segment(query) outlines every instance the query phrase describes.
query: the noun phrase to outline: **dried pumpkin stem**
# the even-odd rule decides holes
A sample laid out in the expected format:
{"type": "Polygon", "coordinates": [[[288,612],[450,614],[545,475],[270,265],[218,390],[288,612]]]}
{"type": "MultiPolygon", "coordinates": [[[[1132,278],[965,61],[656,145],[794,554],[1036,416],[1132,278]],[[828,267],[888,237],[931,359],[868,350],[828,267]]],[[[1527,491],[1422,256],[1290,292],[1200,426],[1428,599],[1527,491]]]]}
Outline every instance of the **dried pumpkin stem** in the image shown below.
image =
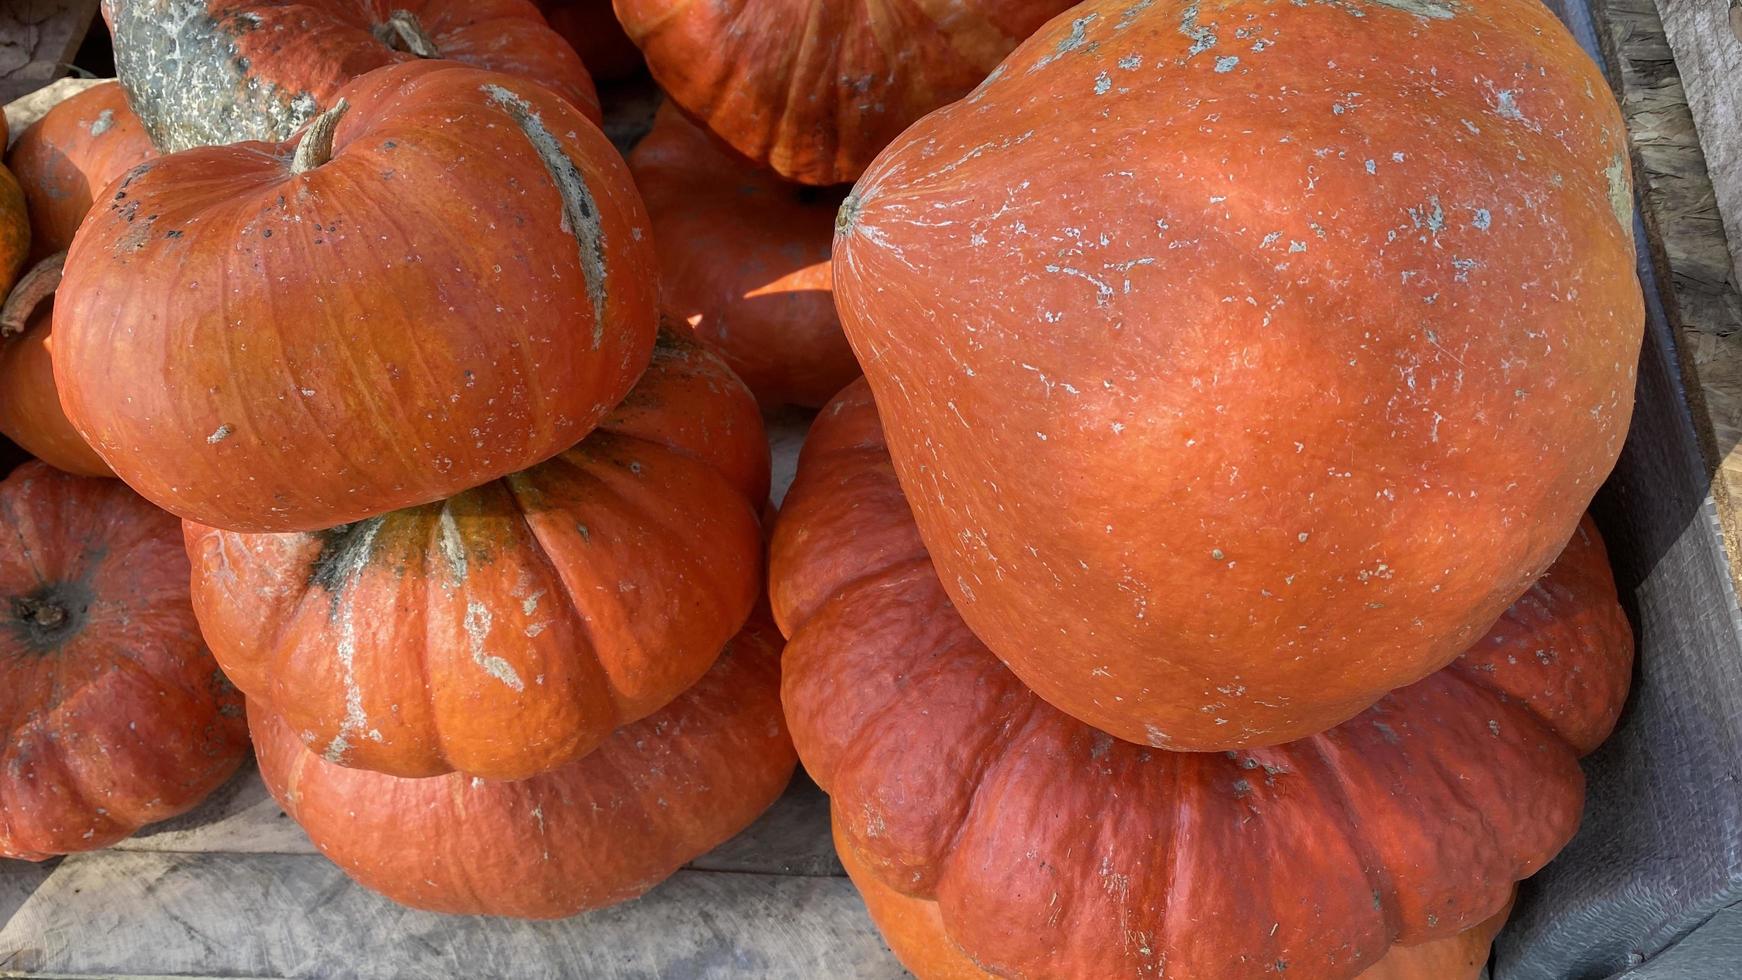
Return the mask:
{"type": "Polygon", "coordinates": [[[30,318],[41,304],[54,294],[61,280],[67,253],[63,251],[44,258],[17,281],[0,310],[0,337],[9,337],[23,332],[30,318]]]}
{"type": "Polygon", "coordinates": [[[381,39],[394,49],[408,52],[420,58],[433,59],[441,57],[433,40],[416,15],[409,10],[393,10],[384,26],[389,33],[381,39]]]}
{"type": "Polygon", "coordinates": [[[293,156],[290,168],[292,175],[299,174],[327,163],[332,158],[334,137],[338,123],[349,108],[347,101],[341,98],[337,103],[319,115],[307,126],[293,156]]]}
{"type": "Polygon", "coordinates": [[[67,610],[59,604],[49,601],[30,598],[19,599],[15,612],[19,618],[41,628],[51,629],[60,626],[67,619],[67,610]]]}

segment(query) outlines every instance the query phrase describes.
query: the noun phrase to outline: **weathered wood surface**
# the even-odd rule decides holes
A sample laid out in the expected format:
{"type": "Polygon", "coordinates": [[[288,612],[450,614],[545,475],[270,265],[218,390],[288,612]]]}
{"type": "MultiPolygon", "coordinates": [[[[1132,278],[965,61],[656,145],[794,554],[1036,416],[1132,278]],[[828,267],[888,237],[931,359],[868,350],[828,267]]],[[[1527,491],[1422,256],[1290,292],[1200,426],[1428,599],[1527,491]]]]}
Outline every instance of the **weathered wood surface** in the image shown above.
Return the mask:
{"type": "MultiPolygon", "coordinates": [[[[1731,86],[1730,104],[1736,105],[1742,85],[1742,64],[1721,79],[1678,71],[1680,50],[1672,50],[1659,9],[1673,19],[1691,17],[1686,8],[1709,8],[1727,26],[1722,3],[1711,0],[1605,0],[1595,8],[1604,31],[1610,71],[1631,133],[1635,177],[1643,206],[1642,214],[1658,268],[1668,273],[1665,314],[1676,331],[1689,402],[1701,441],[1730,561],[1732,583],[1742,591],[1742,299],[1720,205],[1725,194],[1742,195],[1742,159],[1728,165],[1723,192],[1715,188],[1707,154],[1723,147],[1742,148],[1742,127],[1718,135],[1698,127],[1689,106],[1694,91],[1704,91],[1707,101],[1718,102],[1713,90],[1720,84],[1731,86]]],[[[1730,49],[1742,53],[1742,43],[1728,35],[1730,49]]]]}
{"type": "Polygon", "coordinates": [[[99,0],[4,0],[0,5],[0,103],[9,102],[35,90],[66,73],[97,12],[99,0]]]}
{"type": "Polygon", "coordinates": [[[1685,91],[1687,104],[1700,136],[1700,140],[1729,243],[1735,280],[1742,281],[1742,39],[1737,28],[1742,27],[1742,11],[1721,0],[1658,0],[1664,31],[1685,91]]]}

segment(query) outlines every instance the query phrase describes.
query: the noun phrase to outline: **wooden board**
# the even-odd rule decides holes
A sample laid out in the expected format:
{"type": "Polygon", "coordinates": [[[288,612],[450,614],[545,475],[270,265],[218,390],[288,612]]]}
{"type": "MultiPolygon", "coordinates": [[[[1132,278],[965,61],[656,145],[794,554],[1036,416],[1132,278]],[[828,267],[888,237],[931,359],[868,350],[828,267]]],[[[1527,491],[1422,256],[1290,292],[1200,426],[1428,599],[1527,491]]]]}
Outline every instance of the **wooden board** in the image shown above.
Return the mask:
{"type": "Polygon", "coordinates": [[[71,61],[93,20],[99,4],[98,0],[4,0],[0,5],[0,103],[6,103],[35,90],[67,73],[71,61]]]}

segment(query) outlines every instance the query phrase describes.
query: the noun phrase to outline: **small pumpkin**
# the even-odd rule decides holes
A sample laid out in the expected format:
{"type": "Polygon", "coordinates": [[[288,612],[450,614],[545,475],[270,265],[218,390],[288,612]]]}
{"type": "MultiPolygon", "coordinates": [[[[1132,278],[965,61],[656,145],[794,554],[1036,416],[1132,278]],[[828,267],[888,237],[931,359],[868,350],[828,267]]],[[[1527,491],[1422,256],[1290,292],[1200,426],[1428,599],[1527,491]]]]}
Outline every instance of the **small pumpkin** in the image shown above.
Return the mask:
{"type": "Polygon", "coordinates": [[[61,407],[53,375],[52,295],[61,277],[63,253],[45,258],[21,279],[0,309],[0,432],[36,457],[65,472],[83,476],[110,477],[114,474],[72,426],[61,407]]]}
{"type": "Polygon", "coordinates": [[[768,493],[769,454],[754,400],[717,358],[689,340],[666,336],[639,385],[590,436],[546,463],[435,503],[313,533],[243,534],[186,524],[195,609],[220,665],[256,706],[282,717],[316,754],[332,763],[417,778],[457,770],[492,779],[521,779],[584,755],[618,728],[658,710],[702,675],[723,644],[744,622],[762,588],[760,509],[768,493]]]}
{"type": "Polygon", "coordinates": [[[782,794],[796,761],[778,704],[778,635],[762,614],[731,642],[706,674],[657,714],[618,730],[593,752],[552,771],[514,782],[483,781],[458,774],[413,780],[332,765],[304,746],[292,726],[250,702],[249,715],[263,779],[272,794],[326,856],[357,881],[399,903],[440,912],[550,919],[608,906],[639,896],[689,861],[747,827],[782,794]]]}
{"type": "Polygon", "coordinates": [[[876,0],[718,0],[696,4],[685,0],[614,0],[618,19],[642,52],[652,75],[673,101],[745,157],[797,182],[821,186],[854,181],[882,148],[920,117],[967,94],[1025,37],[1072,4],[1067,0],[963,0],[944,5],[876,0]]]}
{"type": "Polygon", "coordinates": [[[18,181],[7,167],[0,165],[0,301],[7,296],[23,270],[29,256],[31,243],[29,219],[26,198],[18,181]]]}
{"type": "Polygon", "coordinates": [[[538,463],[573,444],[625,395],[645,366],[657,327],[655,261],[643,206],[617,151],[567,103],[538,85],[445,62],[424,61],[380,68],[345,89],[348,109],[336,106],[292,144],[249,143],[184,151],[141,164],[116,183],[80,229],[54,304],[55,372],[63,406],[76,428],[117,474],[154,503],[199,523],[245,531],[316,530],[439,499],[538,463]]]}
{"type": "Polygon", "coordinates": [[[1030,38],[973,95],[918,122],[878,158],[843,205],[834,262],[837,309],[882,410],[896,466],[943,582],[968,625],[1037,693],[1068,713],[1123,739],[1194,751],[1274,744],[1325,729],[1452,661],[1552,563],[1616,459],[1629,425],[1644,315],[1634,264],[1626,129],[1601,72],[1549,10],[1536,0],[1310,3],[1089,0],[1030,38]]]}
{"type": "Polygon", "coordinates": [[[0,857],[34,860],[109,846],[145,825],[188,811],[236,770],[248,749],[241,697],[225,680],[202,643],[188,595],[188,564],[175,519],[147,503],[118,482],[72,476],[31,461],[0,482],[0,523],[7,545],[0,549],[0,761],[0,857]]]}
{"type": "Polygon", "coordinates": [[[284,142],[337,99],[343,86],[374,69],[421,60],[452,60],[548,87],[594,124],[602,119],[595,89],[577,53],[546,24],[532,0],[302,0],[293,4],[251,0],[103,0],[102,11],[114,38],[117,74],[134,109],[160,150],[167,152],[246,141],[284,142]]]}
{"type": "Polygon", "coordinates": [[[700,340],[716,350],[768,408],[791,404],[817,408],[860,373],[834,311],[830,257],[834,218],[842,193],[789,184],[720,150],[709,136],[667,103],[659,109],[652,129],[629,156],[629,165],[648,209],[660,264],[662,307],[686,320],[700,340]]]}
{"type": "Polygon", "coordinates": [[[629,38],[618,21],[609,0],[536,0],[549,25],[578,53],[593,79],[600,82],[617,81],[630,77],[643,69],[644,65],[639,50],[629,38]]]}
{"type": "MultiPolygon", "coordinates": [[[[994,975],[981,969],[949,939],[937,902],[906,895],[879,878],[840,831],[838,822],[832,822],[837,851],[844,867],[864,901],[874,924],[901,963],[920,980],[990,980],[994,975]]],[[[1509,901],[1504,909],[1483,922],[1452,937],[1410,946],[1394,946],[1377,962],[1359,974],[1357,980],[1482,980],[1494,937],[1506,922],[1512,905],[1509,901]]]]}
{"type": "Polygon", "coordinates": [[[149,137],[129,106],[120,84],[111,81],[93,85],[62,101],[22,131],[7,157],[7,164],[19,180],[28,203],[34,256],[39,259],[68,249],[79,226],[102,190],[136,165],[157,155],[149,137]]]}
{"type": "Polygon", "coordinates": [[[992,654],[954,611],[902,495],[867,387],[859,381],[820,413],[773,534],[770,579],[775,615],[789,641],[783,656],[783,704],[800,758],[830,799],[842,844],[861,869],[907,897],[933,902],[949,940],[984,970],[1004,976],[1115,977],[1221,978],[1235,962],[1259,971],[1284,962],[1293,979],[1347,980],[1378,961],[1391,947],[1451,938],[1498,913],[1520,881],[1555,856],[1579,824],[1584,785],[1577,759],[1603,741],[1619,713],[1630,679],[1633,645],[1598,533],[1587,519],[1549,572],[1453,665],[1387,696],[1341,726],[1282,746],[1219,753],[1174,752],[1117,739],[1046,704],[992,654]]]}

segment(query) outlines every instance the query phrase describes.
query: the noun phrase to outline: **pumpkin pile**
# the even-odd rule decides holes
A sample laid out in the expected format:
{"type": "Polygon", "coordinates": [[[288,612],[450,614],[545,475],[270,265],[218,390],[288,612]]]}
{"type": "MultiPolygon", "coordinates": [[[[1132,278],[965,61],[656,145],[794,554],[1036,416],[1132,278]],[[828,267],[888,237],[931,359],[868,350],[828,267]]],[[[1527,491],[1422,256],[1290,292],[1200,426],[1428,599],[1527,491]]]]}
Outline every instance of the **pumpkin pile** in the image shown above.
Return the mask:
{"type": "Polygon", "coordinates": [[[195,0],[104,0],[120,78],[63,103],[21,136],[0,176],[0,275],[19,282],[0,314],[0,430],[42,459],[0,485],[0,521],[40,556],[0,575],[15,620],[0,635],[0,722],[16,738],[0,770],[0,853],[40,856],[107,842],[193,802],[233,768],[249,731],[267,788],[326,855],[358,881],[403,904],[452,913],[556,918],[634,898],[757,818],[801,761],[827,794],[840,858],[897,957],[921,977],[1443,980],[1475,976],[1518,888],[1573,837],[1585,797],[1579,759],[1604,741],[1627,698],[1635,646],[1589,505],[1625,439],[1642,328],[1622,119],[1598,70],[1537,0],[1219,0],[709,1],[604,0],[195,0]],[[627,161],[605,136],[592,76],[632,79],[644,66],[667,100],[627,161]],[[761,412],[819,406],[782,511],[766,528],[772,465],[761,412]]]}

